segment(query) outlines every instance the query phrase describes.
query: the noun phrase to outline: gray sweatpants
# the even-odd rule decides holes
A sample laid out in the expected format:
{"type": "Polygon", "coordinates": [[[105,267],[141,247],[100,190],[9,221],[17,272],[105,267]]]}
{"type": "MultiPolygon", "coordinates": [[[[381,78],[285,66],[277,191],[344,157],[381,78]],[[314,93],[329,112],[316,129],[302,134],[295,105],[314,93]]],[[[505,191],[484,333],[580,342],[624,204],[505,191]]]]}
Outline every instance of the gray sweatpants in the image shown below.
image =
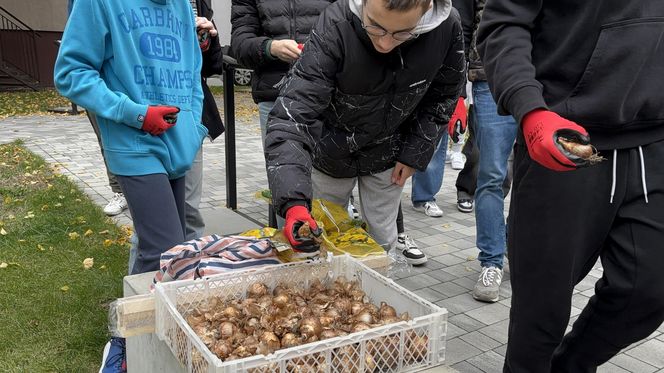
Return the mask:
{"type": "Polygon", "coordinates": [[[312,172],[313,197],[325,199],[342,206],[346,206],[357,182],[359,191],[361,215],[367,224],[369,233],[386,251],[395,247],[397,239],[397,231],[396,222],[402,189],[399,185],[392,183],[391,178],[393,168],[377,174],[352,178],[333,178],[313,168],[312,172]]]}

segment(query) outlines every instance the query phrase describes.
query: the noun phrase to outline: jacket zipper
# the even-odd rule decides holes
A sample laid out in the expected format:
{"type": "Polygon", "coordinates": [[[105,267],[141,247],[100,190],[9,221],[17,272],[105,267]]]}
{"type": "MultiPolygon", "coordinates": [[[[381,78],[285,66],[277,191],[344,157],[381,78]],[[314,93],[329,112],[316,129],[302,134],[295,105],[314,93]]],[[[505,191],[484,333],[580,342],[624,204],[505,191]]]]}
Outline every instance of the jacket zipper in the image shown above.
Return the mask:
{"type": "Polygon", "coordinates": [[[289,4],[290,10],[292,14],[291,21],[291,31],[290,29],[291,34],[291,38],[292,40],[296,40],[296,28],[295,30],[296,24],[296,16],[293,2],[296,0],[289,0],[289,4]]]}

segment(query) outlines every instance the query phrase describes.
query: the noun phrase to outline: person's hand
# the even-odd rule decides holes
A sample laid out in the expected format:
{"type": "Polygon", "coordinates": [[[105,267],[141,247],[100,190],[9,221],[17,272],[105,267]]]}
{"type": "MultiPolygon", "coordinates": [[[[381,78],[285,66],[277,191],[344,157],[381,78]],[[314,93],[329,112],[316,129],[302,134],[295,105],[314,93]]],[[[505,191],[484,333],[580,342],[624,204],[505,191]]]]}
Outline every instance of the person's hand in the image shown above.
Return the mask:
{"type": "Polygon", "coordinates": [[[176,124],[176,117],[180,110],[179,108],[171,106],[149,106],[144,119],[143,124],[141,129],[153,135],[161,135],[176,124]]]}
{"type": "Polygon", "coordinates": [[[459,97],[456,107],[448,123],[448,133],[450,137],[454,143],[459,143],[461,136],[465,133],[467,126],[467,109],[465,104],[465,100],[463,97],[459,97]]]}
{"type": "Polygon", "coordinates": [[[392,183],[396,184],[403,187],[408,178],[412,176],[415,172],[415,169],[399,162],[397,162],[394,168],[391,179],[392,183]]]}
{"type": "Polygon", "coordinates": [[[286,62],[292,62],[299,58],[301,51],[299,44],[294,40],[286,39],[284,40],[272,40],[270,47],[270,54],[274,57],[286,62]]]}
{"type": "Polygon", "coordinates": [[[579,144],[586,145],[590,143],[589,135],[584,128],[573,122],[561,117],[557,114],[547,110],[539,109],[530,112],[523,117],[522,124],[522,128],[528,151],[531,158],[543,166],[556,171],[570,171],[588,165],[588,161],[565,150],[558,141],[558,137],[563,137],[579,144]]]}
{"type": "Polygon", "coordinates": [[[321,237],[322,231],[305,206],[296,205],[289,208],[286,213],[285,220],[285,225],[283,230],[284,234],[295,251],[304,254],[308,257],[313,257],[319,254],[320,241],[316,238],[321,237]],[[301,230],[306,223],[310,231],[308,235],[303,235],[301,230]]]}
{"type": "Polygon", "coordinates": [[[195,21],[198,37],[200,49],[204,52],[208,50],[210,45],[210,38],[218,35],[218,33],[211,21],[204,17],[196,17],[195,21]]]}

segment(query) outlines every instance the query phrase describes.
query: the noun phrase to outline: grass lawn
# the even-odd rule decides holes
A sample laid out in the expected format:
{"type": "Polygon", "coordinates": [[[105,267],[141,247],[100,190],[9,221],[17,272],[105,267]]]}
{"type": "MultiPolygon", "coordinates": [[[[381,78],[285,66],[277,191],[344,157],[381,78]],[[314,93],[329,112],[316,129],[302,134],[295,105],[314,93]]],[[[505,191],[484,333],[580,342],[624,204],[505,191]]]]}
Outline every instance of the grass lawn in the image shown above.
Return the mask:
{"type": "Polygon", "coordinates": [[[113,224],[95,204],[70,181],[56,172],[42,159],[25,149],[19,141],[0,147],[0,372],[96,372],[100,363],[102,349],[108,338],[107,325],[107,304],[122,295],[122,279],[127,270],[129,231],[113,224]],[[84,265],[85,258],[93,258],[94,264],[87,270],[84,265]]]}
{"type": "Polygon", "coordinates": [[[43,89],[45,90],[34,91],[0,92],[0,119],[12,116],[21,115],[31,115],[47,113],[49,109],[57,107],[69,107],[70,101],[63,97],[54,89],[43,89]]]}

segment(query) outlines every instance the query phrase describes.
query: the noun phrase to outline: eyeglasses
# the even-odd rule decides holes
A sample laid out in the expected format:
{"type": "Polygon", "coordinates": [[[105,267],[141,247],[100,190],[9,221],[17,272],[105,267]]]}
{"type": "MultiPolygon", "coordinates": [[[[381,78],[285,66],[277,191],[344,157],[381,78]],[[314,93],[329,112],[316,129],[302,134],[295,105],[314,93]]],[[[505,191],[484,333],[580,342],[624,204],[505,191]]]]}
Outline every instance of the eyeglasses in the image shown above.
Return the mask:
{"type": "Polygon", "coordinates": [[[417,38],[420,35],[407,31],[389,32],[383,28],[379,26],[371,25],[365,25],[362,19],[361,24],[363,28],[368,34],[372,36],[381,37],[385,36],[389,34],[393,38],[398,41],[406,41],[417,38]]]}

